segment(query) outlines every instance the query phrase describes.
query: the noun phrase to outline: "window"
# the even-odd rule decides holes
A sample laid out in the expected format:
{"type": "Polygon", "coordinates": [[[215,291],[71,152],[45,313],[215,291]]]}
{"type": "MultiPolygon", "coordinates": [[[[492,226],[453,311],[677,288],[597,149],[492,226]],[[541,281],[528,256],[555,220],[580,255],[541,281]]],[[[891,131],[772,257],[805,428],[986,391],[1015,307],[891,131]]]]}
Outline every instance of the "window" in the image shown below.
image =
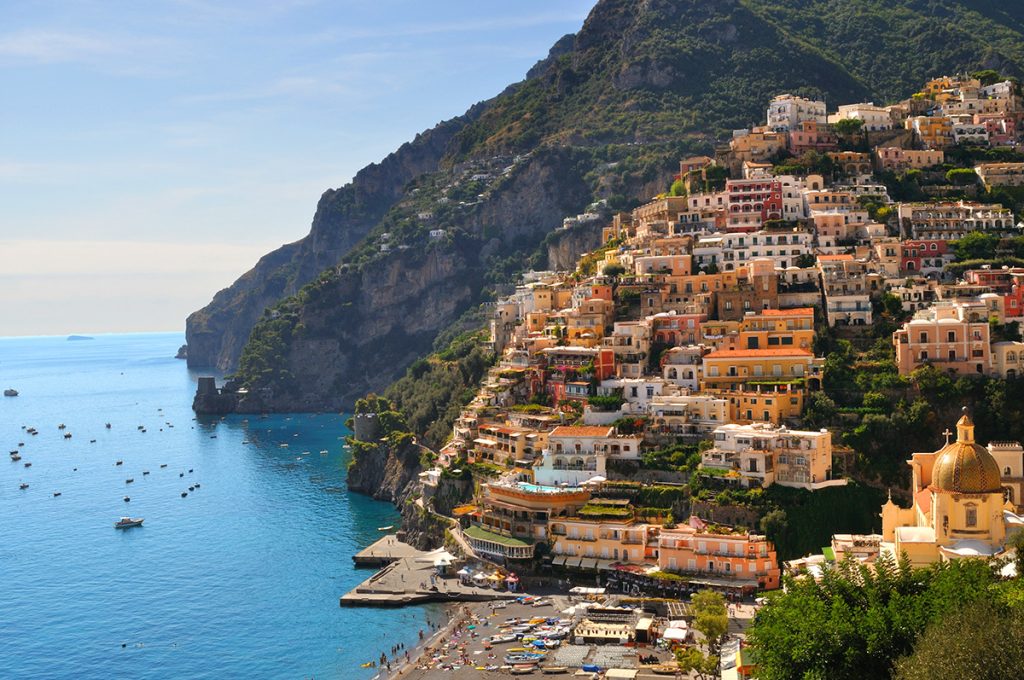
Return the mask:
{"type": "Polygon", "coordinates": [[[977,526],[977,507],[973,504],[967,504],[965,507],[965,522],[967,527],[973,527],[977,526]]]}

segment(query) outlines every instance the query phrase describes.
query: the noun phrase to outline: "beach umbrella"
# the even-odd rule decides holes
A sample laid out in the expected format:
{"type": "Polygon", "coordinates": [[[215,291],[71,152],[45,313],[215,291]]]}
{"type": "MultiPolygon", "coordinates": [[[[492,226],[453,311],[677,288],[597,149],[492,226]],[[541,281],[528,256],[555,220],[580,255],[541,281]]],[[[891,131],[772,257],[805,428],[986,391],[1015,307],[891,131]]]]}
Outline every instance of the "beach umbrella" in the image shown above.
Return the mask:
{"type": "Polygon", "coordinates": [[[456,575],[463,576],[468,576],[472,573],[468,568],[464,567],[458,571],[456,575]]]}

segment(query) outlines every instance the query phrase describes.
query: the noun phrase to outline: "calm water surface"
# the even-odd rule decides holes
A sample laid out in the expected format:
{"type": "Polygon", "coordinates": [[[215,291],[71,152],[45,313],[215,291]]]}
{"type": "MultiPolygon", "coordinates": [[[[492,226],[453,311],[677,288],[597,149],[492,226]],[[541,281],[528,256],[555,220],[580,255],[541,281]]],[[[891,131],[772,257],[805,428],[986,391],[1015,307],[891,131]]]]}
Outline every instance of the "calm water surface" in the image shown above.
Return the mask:
{"type": "Polygon", "coordinates": [[[440,609],[340,609],[337,598],[371,573],[353,568],[351,554],[379,537],[378,527],[398,523],[392,506],[346,492],[343,415],[305,415],[194,420],[190,407],[196,376],[172,356],[184,338],[179,334],[102,335],[83,342],[54,338],[0,339],[0,388],[17,387],[20,397],[0,399],[0,627],[0,678],[370,678],[376,671],[358,667],[400,641],[412,646],[427,617],[440,618],[440,609]],[[146,518],[142,528],[117,532],[112,523],[124,514],[146,518]],[[11,463],[7,451],[19,449],[23,460],[11,463]],[[181,493],[197,483],[201,486],[182,498],[181,493]],[[35,437],[22,426],[39,429],[35,437]]]}

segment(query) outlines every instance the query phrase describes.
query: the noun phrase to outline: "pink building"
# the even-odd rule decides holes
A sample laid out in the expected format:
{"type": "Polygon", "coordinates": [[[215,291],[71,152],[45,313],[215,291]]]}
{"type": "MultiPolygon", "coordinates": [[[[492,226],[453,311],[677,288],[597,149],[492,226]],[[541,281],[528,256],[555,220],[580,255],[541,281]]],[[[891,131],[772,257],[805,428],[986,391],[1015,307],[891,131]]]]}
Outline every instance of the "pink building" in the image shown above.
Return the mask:
{"type": "Polygon", "coordinates": [[[765,221],[781,219],[783,210],[783,190],[781,180],[753,179],[751,180],[728,180],[726,184],[727,218],[726,231],[755,231],[761,228],[765,221]]]}
{"type": "Polygon", "coordinates": [[[893,334],[893,341],[896,348],[896,362],[900,375],[908,375],[918,367],[929,364],[953,375],[986,375],[990,369],[990,345],[988,315],[983,303],[942,301],[915,313],[914,317],[893,334]]]}
{"type": "Polygon", "coordinates": [[[797,128],[789,131],[787,137],[787,150],[796,157],[807,151],[816,151],[823,153],[838,150],[838,141],[836,136],[825,126],[814,120],[806,120],[801,122],[797,128]]]}

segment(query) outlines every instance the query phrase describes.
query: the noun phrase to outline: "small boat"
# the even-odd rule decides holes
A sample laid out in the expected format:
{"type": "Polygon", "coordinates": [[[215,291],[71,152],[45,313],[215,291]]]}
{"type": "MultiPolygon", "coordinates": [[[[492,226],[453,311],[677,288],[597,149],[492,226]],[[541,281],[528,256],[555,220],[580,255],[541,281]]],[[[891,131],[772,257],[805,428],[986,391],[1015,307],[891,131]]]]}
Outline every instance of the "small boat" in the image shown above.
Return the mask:
{"type": "Polygon", "coordinates": [[[115,522],[114,527],[118,529],[124,529],[142,526],[144,518],[140,518],[122,517],[119,521],[115,522]]]}
{"type": "Polygon", "coordinates": [[[195,483],[194,486],[196,488],[200,488],[200,483],[195,483]]]}
{"type": "Polygon", "coordinates": [[[91,438],[90,443],[96,443],[97,440],[93,439],[92,440],[91,438]]]}
{"type": "Polygon", "coordinates": [[[19,486],[20,489],[23,490],[30,488],[28,483],[21,483],[19,486]]]}
{"type": "Polygon", "coordinates": [[[58,427],[59,430],[63,430],[66,429],[66,425],[64,423],[60,423],[58,427]]]}
{"type": "Polygon", "coordinates": [[[11,458],[12,462],[16,462],[20,460],[21,460],[21,456],[16,453],[11,455],[11,458]]]}
{"type": "Polygon", "coordinates": [[[30,462],[25,462],[23,466],[27,468],[32,466],[32,463],[30,462]]]}
{"type": "Polygon", "coordinates": [[[169,466],[166,464],[162,464],[161,463],[160,468],[165,468],[169,466]]]}
{"type": "Polygon", "coordinates": [[[130,497],[128,496],[124,496],[123,499],[124,502],[130,502],[130,497]]]}
{"type": "Polygon", "coordinates": [[[59,497],[63,494],[60,492],[54,492],[53,495],[53,497],[59,497]]]}
{"type": "Polygon", "coordinates": [[[147,470],[148,471],[143,471],[142,475],[143,474],[144,476],[149,474],[151,473],[147,470]]]}
{"type": "Polygon", "coordinates": [[[191,486],[187,489],[191,492],[193,492],[195,489],[195,487],[193,486],[191,486]]]}
{"type": "Polygon", "coordinates": [[[179,473],[179,477],[182,478],[184,477],[184,473],[182,472],[183,473],[179,473]]]}
{"type": "Polygon", "coordinates": [[[515,665],[509,670],[510,674],[515,675],[520,675],[531,674],[535,671],[535,666],[529,665],[515,665]]]}
{"type": "Polygon", "coordinates": [[[563,674],[568,672],[568,668],[564,666],[548,666],[542,668],[542,673],[547,674],[563,674]]]}
{"type": "Polygon", "coordinates": [[[387,525],[389,526],[378,527],[378,531],[384,532],[392,530],[395,527],[392,525],[387,525]]]}
{"type": "Polygon", "coordinates": [[[193,469],[191,468],[187,471],[190,473],[194,472],[193,471],[193,469]]]}
{"type": "Polygon", "coordinates": [[[126,484],[129,484],[134,482],[134,478],[130,478],[126,479],[126,484]]]}
{"type": "Polygon", "coordinates": [[[111,423],[107,422],[105,425],[106,430],[107,429],[111,429],[111,423]]]}
{"type": "Polygon", "coordinates": [[[182,492],[181,495],[182,499],[183,498],[187,497],[188,493],[189,492],[182,492]]]}
{"type": "Polygon", "coordinates": [[[116,466],[119,466],[123,464],[123,461],[121,460],[117,460],[115,463],[116,466]]]}
{"type": "Polygon", "coordinates": [[[16,397],[20,394],[18,391],[12,388],[4,389],[4,397],[16,397]]]}
{"type": "Polygon", "coordinates": [[[64,434],[64,439],[71,439],[72,437],[72,433],[69,432],[64,434]]]}

